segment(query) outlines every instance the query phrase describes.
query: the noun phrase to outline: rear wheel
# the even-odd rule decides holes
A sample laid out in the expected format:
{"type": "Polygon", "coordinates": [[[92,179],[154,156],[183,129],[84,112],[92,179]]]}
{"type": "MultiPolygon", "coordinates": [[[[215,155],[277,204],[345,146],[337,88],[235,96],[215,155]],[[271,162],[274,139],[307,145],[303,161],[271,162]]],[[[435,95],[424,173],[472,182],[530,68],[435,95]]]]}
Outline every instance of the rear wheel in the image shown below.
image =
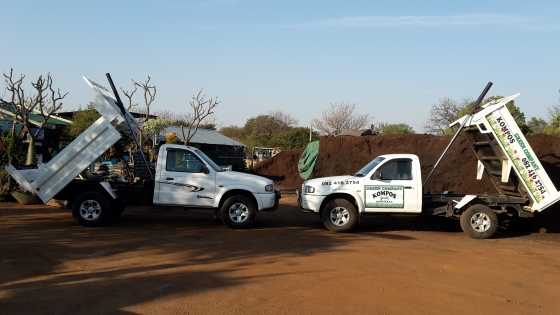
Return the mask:
{"type": "Polygon", "coordinates": [[[221,212],[222,220],[225,224],[233,228],[239,229],[252,227],[255,223],[257,210],[255,202],[250,198],[246,196],[240,195],[236,195],[227,198],[223,204],[221,208],[221,212]]]}
{"type": "Polygon", "coordinates": [[[462,230],[472,238],[479,239],[487,239],[493,237],[498,229],[499,221],[495,212],[487,206],[479,204],[477,204],[468,208],[460,217],[460,223],[462,230]]]}
{"type": "Polygon", "coordinates": [[[321,212],[321,218],[324,225],[328,230],[335,232],[345,232],[350,231],[355,228],[358,222],[358,214],[355,206],[349,201],[345,199],[333,199],[327,203],[324,207],[321,212]]]}
{"type": "Polygon", "coordinates": [[[111,206],[111,202],[102,194],[98,192],[86,192],[76,198],[73,203],[73,216],[78,223],[83,226],[99,226],[110,222],[113,217],[111,206]]]}

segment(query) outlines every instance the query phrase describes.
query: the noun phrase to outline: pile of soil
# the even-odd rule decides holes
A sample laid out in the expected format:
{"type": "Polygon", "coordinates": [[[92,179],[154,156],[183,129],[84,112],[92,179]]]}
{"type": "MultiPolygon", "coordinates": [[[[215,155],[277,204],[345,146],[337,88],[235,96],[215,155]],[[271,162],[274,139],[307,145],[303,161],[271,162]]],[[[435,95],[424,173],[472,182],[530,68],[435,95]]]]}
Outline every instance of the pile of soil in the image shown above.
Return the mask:
{"type": "MultiPolygon", "coordinates": [[[[377,156],[384,154],[397,153],[409,153],[418,155],[422,166],[422,173],[425,177],[449,141],[449,137],[415,134],[413,135],[398,135],[355,137],[326,137],[321,139],[321,145],[317,170],[315,174],[317,177],[337,175],[351,174],[377,156]]],[[[490,193],[495,191],[490,181],[484,178],[481,182],[476,180],[476,159],[472,153],[471,144],[467,137],[460,137],[448,153],[445,159],[441,162],[428,187],[424,188],[426,192],[444,192],[442,191],[473,193],[490,193]]]]}
{"type": "Polygon", "coordinates": [[[298,173],[298,162],[303,150],[299,150],[289,150],[281,152],[272,158],[259,163],[254,167],[252,171],[257,174],[271,178],[277,182],[281,189],[295,189],[300,186],[303,182],[298,173]]]}
{"type": "MultiPolygon", "coordinates": [[[[410,153],[418,155],[421,161],[423,176],[427,174],[449,141],[449,137],[415,134],[408,135],[367,136],[359,137],[348,136],[334,137],[321,137],[320,142],[320,151],[314,177],[319,177],[352,174],[372,159],[379,155],[394,153],[410,153]]],[[[476,159],[472,152],[470,140],[462,135],[456,142],[438,168],[425,192],[441,192],[445,191],[477,194],[484,193],[494,193],[495,191],[490,181],[484,177],[482,181],[476,181],[476,159]]],[[[294,189],[300,186],[303,180],[298,176],[297,165],[302,150],[291,150],[282,152],[273,158],[257,165],[254,171],[258,174],[280,178],[278,182],[282,189],[294,189]]],[[[560,137],[538,135],[527,138],[556,185],[560,188],[560,137]]]]}

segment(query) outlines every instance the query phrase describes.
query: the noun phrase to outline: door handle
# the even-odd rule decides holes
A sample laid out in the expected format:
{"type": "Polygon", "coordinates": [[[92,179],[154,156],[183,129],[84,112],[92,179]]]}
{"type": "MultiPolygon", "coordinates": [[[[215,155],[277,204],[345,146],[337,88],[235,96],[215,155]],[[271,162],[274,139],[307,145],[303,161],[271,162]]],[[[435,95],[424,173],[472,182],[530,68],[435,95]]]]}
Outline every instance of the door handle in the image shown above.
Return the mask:
{"type": "Polygon", "coordinates": [[[173,180],[175,179],[171,177],[167,177],[166,180],[173,180]]]}
{"type": "Polygon", "coordinates": [[[405,186],[404,189],[411,189],[414,187],[410,186],[405,186]]]}

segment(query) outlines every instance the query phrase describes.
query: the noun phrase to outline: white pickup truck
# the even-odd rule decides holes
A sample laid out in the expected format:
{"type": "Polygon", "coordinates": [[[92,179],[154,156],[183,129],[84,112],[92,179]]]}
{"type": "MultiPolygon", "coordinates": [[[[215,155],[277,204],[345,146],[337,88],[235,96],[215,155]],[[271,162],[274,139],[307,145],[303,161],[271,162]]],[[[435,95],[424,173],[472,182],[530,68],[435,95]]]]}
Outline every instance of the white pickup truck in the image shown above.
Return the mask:
{"type": "Polygon", "coordinates": [[[560,194],[554,185],[508,110],[506,105],[519,95],[514,95],[483,105],[482,110],[475,114],[465,116],[454,123],[466,128],[466,134],[472,138],[473,152],[478,161],[476,176],[479,181],[485,173],[490,178],[496,189],[496,194],[475,195],[443,192],[439,194],[423,193],[423,186],[420,161],[415,154],[389,154],[376,157],[353,175],[318,178],[305,181],[298,193],[299,206],[306,211],[319,213],[326,228],[333,231],[349,231],[357,225],[361,215],[385,213],[438,215],[459,218],[463,231],[474,238],[488,238],[494,235],[502,218],[528,217],[549,207],[560,200],[560,194]]]}
{"type": "Polygon", "coordinates": [[[84,178],[79,175],[122,137],[118,127],[128,123],[132,130],[138,128],[130,115],[119,102],[118,97],[113,97],[108,90],[84,77],[97,96],[93,104],[102,116],[51,160],[35,169],[26,169],[18,170],[11,165],[6,166],[7,171],[18,183],[22,189],[33,193],[44,202],[54,199],[67,200],[72,208],[74,218],[83,226],[96,226],[105,224],[120,216],[126,205],[148,203],[158,206],[171,206],[189,208],[204,208],[214,210],[224,223],[235,228],[251,227],[255,220],[258,211],[273,210],[277,207],[280,194],[276,189],[272,180],[259,176],[238,172],[224,170],[197,148],[182,145],[168,144],[161,146],[155,168],[155,177],[133,183],[128,181],[84,178]]]}

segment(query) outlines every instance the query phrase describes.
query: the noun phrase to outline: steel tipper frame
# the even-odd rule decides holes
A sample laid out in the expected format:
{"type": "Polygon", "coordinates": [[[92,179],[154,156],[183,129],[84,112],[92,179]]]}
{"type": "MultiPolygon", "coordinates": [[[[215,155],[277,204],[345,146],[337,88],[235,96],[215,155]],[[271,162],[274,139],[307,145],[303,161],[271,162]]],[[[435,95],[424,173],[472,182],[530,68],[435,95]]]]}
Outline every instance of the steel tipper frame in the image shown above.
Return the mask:
{"type": "MultiPolygon", "coordinates": [[[[465,231],[475,238],[484,238],[491,237],[495,231],[480,234],[473,230],[482,219],[491,220],[493,228],[498,225],[498,215],[507,215],[514,218],[529,217],[548,208],[560,200],[560,194],[506,106],[520,95],[518,94],[485,103],[478,112],[462,117],[450,126],[460,125],[457,135],[463,130],[472,141],[472,149],[477,161],[476,177],[479,181],[486,173],[498,194],[469,195],[459,194],[424,194],[424,214],[452,216],[461,218],[461,225],[465,231]]],[[[449,145],[440,158],[441,160],[449,148],[449,145]]]]}
{"type": "Polygon", "coordinates": [[[97,191],[104,194],[108,199],[116,201],[117,196],[109,181],[76,181],[70,186],[74,179],[95,161],[122,137],[117,128],[122,125],[126,125],[134,138],[137,132],[138,128],[134,119],[111,93],[100,85],[84,77],[87,84],[94,90],[95,98],[93,102],[94,107],[102,115],[96,121],[46,164],[40,164],[38,168],[18,170],[10,164],[6,166],[7,172],[14,178],[21,188],[36,195],[45,203],[64,190],[68,193],[73,191],[72,187],[76,185],[83,187],[85,185],[95,187],[97,191]]]}
{"type": "Polygon", "coordinates": [[[522,198],[527,198],[529,203],[521,209],[530,213],[543,211],[560,200],[560,194],[509,111],[506,106],[520,95],[516,94],[485,104],[480,111],[472,115],[464,116],[453,124],[464,124],[466,131],[473,139],[473,150],[478,160],[477,167],[477,179],[481,180],[483,173],[487,174],[498,191],[501,195],[522,198]]]}

